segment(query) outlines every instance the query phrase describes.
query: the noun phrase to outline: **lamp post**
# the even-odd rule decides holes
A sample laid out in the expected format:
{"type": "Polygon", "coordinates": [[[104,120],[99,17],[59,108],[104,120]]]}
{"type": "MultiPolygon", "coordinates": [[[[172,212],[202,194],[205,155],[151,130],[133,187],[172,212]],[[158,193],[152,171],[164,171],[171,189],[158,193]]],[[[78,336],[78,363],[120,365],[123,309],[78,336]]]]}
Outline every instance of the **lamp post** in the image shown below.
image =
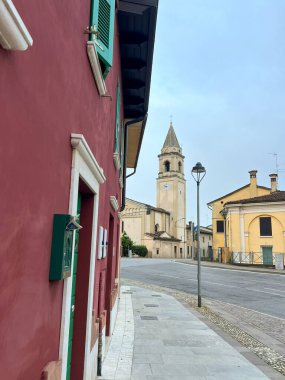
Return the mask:
{"type": "Polygon", "coordinates": [[[199,188],[200,184],[206,173],[205,169],[200,162],[196,162],[198,163],[192,168],[191,174],[197,184],[197,237],[198,259],[198,271],[197,275],[198,285],[198,307],[201,307],[201,263],[200,242],[200,219],[199,198],[199,188]]]}

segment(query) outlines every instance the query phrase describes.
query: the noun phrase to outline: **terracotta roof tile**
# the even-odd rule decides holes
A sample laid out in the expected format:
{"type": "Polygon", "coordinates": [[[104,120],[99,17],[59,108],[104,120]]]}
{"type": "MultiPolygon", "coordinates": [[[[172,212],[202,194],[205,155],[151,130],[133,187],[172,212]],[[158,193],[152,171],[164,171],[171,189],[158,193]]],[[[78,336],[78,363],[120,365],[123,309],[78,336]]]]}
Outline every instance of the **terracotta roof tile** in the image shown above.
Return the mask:
{"type": "Polygon", "coordinates": [[[285,201],[285,191],[276,191],[266,195],[250,198],[233,201],[228,202],[224,205],[241,204],[259,203],[272,202],[280,202],[285,201]]]}

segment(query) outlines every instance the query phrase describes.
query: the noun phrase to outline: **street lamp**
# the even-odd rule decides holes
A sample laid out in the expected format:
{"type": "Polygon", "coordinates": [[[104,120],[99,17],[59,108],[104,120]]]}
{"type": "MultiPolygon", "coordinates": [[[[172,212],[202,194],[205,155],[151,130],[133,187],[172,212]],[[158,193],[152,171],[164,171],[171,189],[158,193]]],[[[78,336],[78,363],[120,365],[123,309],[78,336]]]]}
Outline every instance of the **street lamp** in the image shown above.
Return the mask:
{"type": "Polygon", "coordinates": [[[198,285],[198,307],[201,307],[201,263],[200,242],[200,220],[199,199],[199,188],[200,184],[206,173],[205,169],[200,162],[196,162],[198,163],[192,168],[191,174],[197,184],[197,232],[198,264],[198,271],[197,275],[198,285]]]}

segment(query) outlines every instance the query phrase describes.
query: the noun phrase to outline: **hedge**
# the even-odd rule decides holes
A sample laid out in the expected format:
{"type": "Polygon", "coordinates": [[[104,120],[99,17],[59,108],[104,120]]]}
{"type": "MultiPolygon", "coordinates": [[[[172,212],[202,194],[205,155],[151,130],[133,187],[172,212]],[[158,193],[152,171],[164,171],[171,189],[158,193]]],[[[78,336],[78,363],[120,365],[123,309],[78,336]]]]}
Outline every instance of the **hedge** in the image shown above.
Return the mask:
{"type": "Polygon", "coordinates": [[[143,245],[135,245],[132,247],[132,251],[134,255],[135,254],[139,256],[143,257],[147,256],[148,252],[147,247],[143,245]]]}

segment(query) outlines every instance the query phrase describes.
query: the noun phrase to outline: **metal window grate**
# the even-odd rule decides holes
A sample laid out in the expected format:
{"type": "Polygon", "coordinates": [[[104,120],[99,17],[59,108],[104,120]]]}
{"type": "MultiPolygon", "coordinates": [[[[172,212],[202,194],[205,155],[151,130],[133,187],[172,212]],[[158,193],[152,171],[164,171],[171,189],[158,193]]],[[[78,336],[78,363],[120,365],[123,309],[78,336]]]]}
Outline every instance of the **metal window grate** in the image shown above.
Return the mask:
{"type": "Polygon", "coordinates": [[[157,320],[159,319],[155,316],[141,316],[141,320],[157,320]]]}
{"type": "Polygon", "coordinates": [[[145,307],[157,307],[160,305],[156,304],[144,304],[145,307]]]}

